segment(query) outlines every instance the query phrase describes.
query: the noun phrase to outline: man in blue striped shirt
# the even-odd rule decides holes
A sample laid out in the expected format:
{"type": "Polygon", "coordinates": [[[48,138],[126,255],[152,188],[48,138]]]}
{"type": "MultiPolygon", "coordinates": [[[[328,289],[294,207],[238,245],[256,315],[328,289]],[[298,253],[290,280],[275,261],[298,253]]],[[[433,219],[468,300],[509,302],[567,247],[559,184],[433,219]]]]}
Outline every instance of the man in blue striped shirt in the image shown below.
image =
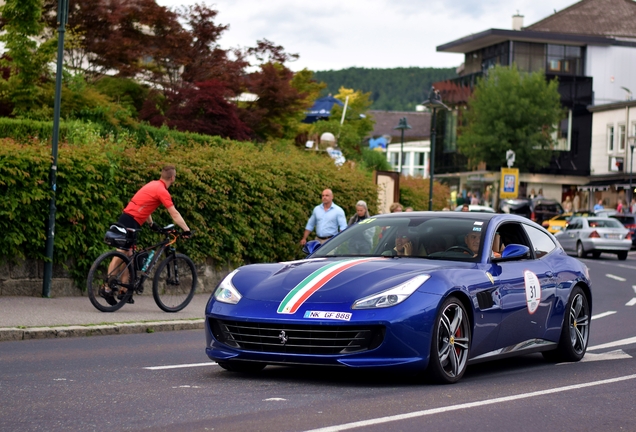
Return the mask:
{"type": "Polygon", "coordinates": [[[329,189],[325,189],[322,193],[322,204],[315,207],[306,225],[303,237],[299,243],[303,246],[306,244],[308,236],[315,228],[316,232],[316,239],[322,243],[332,237],[340,231],[343,231],[347,226],[344,210],[333,202],[333,192],[329,189]]]}

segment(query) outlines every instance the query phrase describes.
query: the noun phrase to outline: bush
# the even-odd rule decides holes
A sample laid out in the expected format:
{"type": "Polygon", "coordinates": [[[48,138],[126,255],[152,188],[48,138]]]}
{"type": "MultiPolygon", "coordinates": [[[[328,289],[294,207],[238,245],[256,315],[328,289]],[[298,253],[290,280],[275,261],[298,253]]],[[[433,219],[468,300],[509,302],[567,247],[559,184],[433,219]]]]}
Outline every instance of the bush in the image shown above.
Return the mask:
{"type": "MultiPolygon", "coordinates": [[[[430,183],[429,179],[424,179],[420,177],[402,176],[400,179],[400,203],[405,207],[411,207],[416,211],[429,210],[429,195],[430,183]]],[[[448,200],[450,196],[449,186],[435,182],[433,184],[433,210],[441,210],[448,205],[448,200]]]]}
{"type": "MultiPolygon", "coordinates": [[[[355,203],[361,199],[369,203],[371,214],[376,212],[377,188],[365,173],[350,166],[338,168],[329,157],[297,150],[291,145],[262,145],[227,142],[220,148],[191,142],[189,146],[173,146],[163,149],[155,145],[138,147],[99,138],[82,144],[63,143],[59,146],[55,251],[54,261],[58,263],[74,262],[71,273],[82,287],[91,262],[108,247],[103,243],[104,231],[114,222],[137,189],[150,180],[158,178],[162,165],[171,163],[177,166],[177,181],[170,189],[175,205],[196,234],[192,241],[182,243],[183,250],[199,263],[210,259],[218,266],[296,259],[303,256],[299,244],[307,220],[314,206],[320,203],[320,192],[327,187],[333,189],[336,202],[351,216],[355,210],[355,203]]],[[[49,197],[48,177],[51,163],[50,146],[38,141],[23,143],[5,139],[0,144],[0,189],[3,199],[0,209],[0,227],[7,241],[0,257],[4,261],[15,258],[44,259],[49,197]]],[[[152,216],[158,223],[165,224],[172,222],[166,210],[161,208],[152,216]]],[[[143,230],[140,242],[145,245],[155,237],[147,230],[143,230]]]]}

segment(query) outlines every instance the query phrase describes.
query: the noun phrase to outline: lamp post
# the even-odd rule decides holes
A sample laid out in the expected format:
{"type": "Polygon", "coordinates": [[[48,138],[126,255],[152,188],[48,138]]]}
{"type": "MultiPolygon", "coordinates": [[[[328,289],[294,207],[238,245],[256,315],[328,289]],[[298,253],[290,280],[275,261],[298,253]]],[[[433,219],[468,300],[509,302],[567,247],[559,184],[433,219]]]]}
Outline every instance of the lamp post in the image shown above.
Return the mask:
{"type": "Polygon", "coordinates": [[[636,137],[630,137],[631,142],[630,147],[631,152],[630,163],[630,170],[629,191],[629,201],[627,204],[631,212],[631,202],[633,198],[634,194],[633,193],[632,179],[633,173],[633,160],[634,150],[636,146],[636,142],[634,141],[636,137]]]}
{"type": "Polygon", "coordinates": [[[403,155],[404,137],[404,133],[405,129],[411,129],[411,127],[408,123],[406,117],[402,117],[399,121],[398,126],[394,127],[394,129],[398,129],[401,130],[401,143],[399,161],[399,166],[398,171],[401,176],[402,171],[403,161],[403,155]]]}
{"type": "Polygon", "coordinates": [[[64,53],[64,44],[65,26],[68,21],[68,0],[59,0],[58,5],[57,24],[59,25],[58,32],[58,48],[55,92],[54,107],[53,135],[52,136],[52,164],[50,174],[50,185],[52,193],[50,200],[48,225],[47,230],[46,250],[47,260],[44,265],[42,297],[50,297],[50,291],[52,275],[54,243],[55,221],[56,208],[55,203],[58,148],[61,96],[64,53]]]}
{"type": "Polygon", "coordinates": [[[447,110],[451,110],[442,102],[440,92],[433,87],[431,87],[428,98],[428,99],[421,103],[433,111],[432,112],[430,142],[429,174],[429,206],[428,210],[432,212],[433,206],[433,188],[434,172],[435,150],[436,128],[436,112],[437,108],[444,108],[447,110]]]}

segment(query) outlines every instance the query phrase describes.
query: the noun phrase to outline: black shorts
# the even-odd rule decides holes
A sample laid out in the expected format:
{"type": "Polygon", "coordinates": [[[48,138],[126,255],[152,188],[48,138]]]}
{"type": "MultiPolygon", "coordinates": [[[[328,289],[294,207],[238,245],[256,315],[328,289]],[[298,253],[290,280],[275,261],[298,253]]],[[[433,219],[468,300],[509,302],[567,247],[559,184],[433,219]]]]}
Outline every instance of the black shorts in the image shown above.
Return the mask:
{"type": "Polygon", "coordinates": [[[119,218],[117,223],[127,228],[137,229],[137,230],[141,228],[140,224],[130,215],[125,213],[122,213],[122,214],[119,218]]]}

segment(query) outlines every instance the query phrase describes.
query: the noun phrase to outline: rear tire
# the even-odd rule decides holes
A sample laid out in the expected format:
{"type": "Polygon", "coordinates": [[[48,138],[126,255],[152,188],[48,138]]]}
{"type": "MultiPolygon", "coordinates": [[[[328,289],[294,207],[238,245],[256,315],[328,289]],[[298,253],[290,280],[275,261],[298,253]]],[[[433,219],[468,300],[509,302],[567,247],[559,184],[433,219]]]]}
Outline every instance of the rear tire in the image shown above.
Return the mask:
{"type": "Polygon", "coordinates": [[[546,360],[558,362],[575,362],[581,360],[585,354],[588,344],[589,339],[590,321],[591,320],[589,302],[587,296],[583,290],[577,286],[572,291],[564,313],[564,317],[561,334],[557,348],[551,351],[547,351],[542,353],[546,360]]]}
{"type": "Polygon", "coordinates": [[[450,297],[441,304],[432,335],[432,339],[428,370],[428,377],[434,382],[448,384],[457,382],[463,375],[466,369],[468,360],[471,335],[469,317],[462,303],[455,297],[450,297]]]}
{"type": "Polygon", "coordinates": [[[222,368],[228,371],[234,372],[245,373],[257,373],[263,370],[267,365],[263,363],[246,362],[240,361],[222,362],[220,361],[216,363],[222,368]]]}
{"type": "Polygon", "coordinates": [[[116,311],[125,305],[133,294],[132,290],[121,287],[122,279],[127,279],[129,285],[134,279],[134,273],[130,259],[123,253],[116,251],[109,251],[99,256],[92,265],[87,278],[87,289],[89,299],[95,308],[103,312],[112,312],[116,311]],[[119,259],[123,262],[119,265],[109,274],[108,269],[111,262],[115,258],[119,259]],[[125,294],[122,290],[126,290],[125,294]]]}
{"type": "Polygon", "coordinates": [[[623,261],[627,259],[628,253],[627,251],[620,251],[622,252],[618,252],[617,255],[619,260],[623,260],[623,261]]]}
{"type": "Polygon", "coordinates": [[[195,266],[191,259],[185,255],[181,254],[176,254],[170,256],[162,261],[157,268],[153,281],[153,296],[155,301],[159,308],[166,312],[177,312],[185,308],[192,299],[196,289],[197,283],[197,274],[195,266]]]}
{"type": "Polygon", "coordinates": [[[581,258],[585,258],[587,255],[587,253],[584,248],[582,243],[580,241],[576,243],[578,244],[577,245],[576,249],[577,253],[577,257],[581,258]]]}

